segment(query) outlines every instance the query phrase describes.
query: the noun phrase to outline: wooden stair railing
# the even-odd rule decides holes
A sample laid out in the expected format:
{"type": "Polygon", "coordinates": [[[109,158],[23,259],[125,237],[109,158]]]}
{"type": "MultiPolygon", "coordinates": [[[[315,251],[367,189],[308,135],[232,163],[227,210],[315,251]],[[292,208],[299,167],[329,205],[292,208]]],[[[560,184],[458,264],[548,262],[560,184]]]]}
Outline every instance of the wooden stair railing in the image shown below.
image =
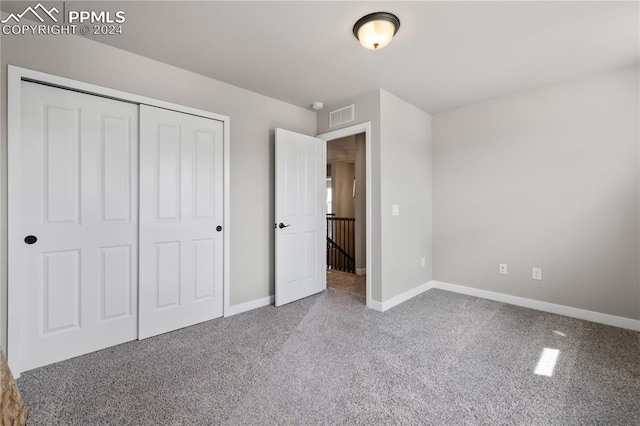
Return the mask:
{"type": "Polygon", "coordinates": [[[327,268],[353,273],[355,273],[355,218],[345,218],[341,217],[327,216],[327,268]]]}

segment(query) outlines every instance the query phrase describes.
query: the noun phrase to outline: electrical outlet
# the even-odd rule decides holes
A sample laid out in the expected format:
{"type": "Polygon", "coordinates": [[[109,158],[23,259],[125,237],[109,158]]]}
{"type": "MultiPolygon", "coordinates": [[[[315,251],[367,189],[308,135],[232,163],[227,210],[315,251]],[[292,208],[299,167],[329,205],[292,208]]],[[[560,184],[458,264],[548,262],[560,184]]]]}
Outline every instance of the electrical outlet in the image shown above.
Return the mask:
{"type": "Polygon", "coordinates": [[[426,266],[426,259],[427,258],[423,257],[421,259],[421,267],[425,268],[424,267],[426,266]]]}
{"type": "Polygon", "coordinates": [[[541,268],[533,267],[532,270],[532,279],[535,280],[542,280],[542,270],[541,268]]]}
{"type": "Polygon", "coordinates": [[[499,273],[503,275],[507,275],[508,273],[507,264],[499,264],[499,273]]]}

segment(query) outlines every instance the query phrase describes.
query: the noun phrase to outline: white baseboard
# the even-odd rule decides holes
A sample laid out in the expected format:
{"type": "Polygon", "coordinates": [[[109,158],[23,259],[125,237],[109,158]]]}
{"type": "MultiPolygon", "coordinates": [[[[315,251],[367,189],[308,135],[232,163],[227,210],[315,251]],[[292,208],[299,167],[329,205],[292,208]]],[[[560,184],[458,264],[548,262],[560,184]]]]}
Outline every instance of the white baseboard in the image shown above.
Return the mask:
{"type": "MultiPolygon", "coordinates": [[[[481,289],[438,281],[434,280],[423,284],[383,302],[371,300],[369,308],[377,311],[383,312],[404,302],[430,289],[435,288],[509,304],[594,322],[640,332],[640,320],[633,319],[561,305],[481,289]]],[[[224,313],[227,317],[269,305],[274,304],[274,295],[232,306],[224,313]]]]}
{"type": "Polygon", "coordinates": [[[622,317],[556,304],[485,290],[454,284],[437,281],[430,281],[430,288],[435,288],[487,299],[561,315],[636,331],[640,331],[640,320],[622,317]]]}
{"type": "Polygon", "coordinates": [[[371,305],[370,308],[378,311],[383,312],[404,302],[432,288],[433,288],[433,281],[422,284],[412,289],[398,295],[388,300],[383,302],[371,301],[371,305]]]}
{"type": "Polygon", "coordinates": [[[275,297],[272,295],[270,296],[235,305],[229,307],[228,312],[225,312],[225,317],[227,317],[248,311],[265,306],[274,304],[275,297]]]}
{"type": "Polygon", "coordinates": [[[360,276],[362,276],[366,275],[366,268],[356,268],[356,274],[360,276]]]}
{"type": "Polygon", "coordinates": [[[372,299],[368,307],[370,309],[381,312],[383,311],[383,306],[381,302],[376,301],[372,299]]]}

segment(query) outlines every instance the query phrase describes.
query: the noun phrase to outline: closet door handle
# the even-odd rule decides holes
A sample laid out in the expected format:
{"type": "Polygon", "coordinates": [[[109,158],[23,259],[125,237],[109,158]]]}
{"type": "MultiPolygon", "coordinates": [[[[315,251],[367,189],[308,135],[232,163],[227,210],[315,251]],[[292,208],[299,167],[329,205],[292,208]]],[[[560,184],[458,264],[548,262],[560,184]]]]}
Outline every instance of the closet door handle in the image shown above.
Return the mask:
{"type": "Polygon", "coordinates": [[[29,235],[24,238],[24,242],[29,245],[34,244],[36,241],[37,243],[37,237],[33,235],[29,235]]]}
{"type": "Polygon", "coordinates": [[[283,223],[279,223],[278,227],[281,229],[291,226],[290,224],[284,225],[283,223]]]}

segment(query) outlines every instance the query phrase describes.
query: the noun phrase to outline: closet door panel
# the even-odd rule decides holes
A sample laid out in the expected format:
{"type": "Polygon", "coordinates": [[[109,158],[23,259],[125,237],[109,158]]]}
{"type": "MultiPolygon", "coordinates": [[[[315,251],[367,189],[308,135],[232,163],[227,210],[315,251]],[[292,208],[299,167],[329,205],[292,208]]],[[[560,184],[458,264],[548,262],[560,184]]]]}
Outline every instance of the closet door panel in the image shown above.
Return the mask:
{"type": "Polygon", "coordinates": [[[143,105],[140,112],[141,125],[140,162],[140,311],[139,336],[145,338],[222,316],[223,254],[223,123],[219,121],[143,105]]]}
{"type": "Polygon", "coordinates": [[[137,335],[137,283],[138,105],[29,82],[22,82],[20,195],[10,200],[19,200],[21,216],[10,218],[10,224],[25,241],[11,246],[11,266],[19,268],[22,288],[21,333],[22,372],[27,370],[135,339],[137,335]]]}

